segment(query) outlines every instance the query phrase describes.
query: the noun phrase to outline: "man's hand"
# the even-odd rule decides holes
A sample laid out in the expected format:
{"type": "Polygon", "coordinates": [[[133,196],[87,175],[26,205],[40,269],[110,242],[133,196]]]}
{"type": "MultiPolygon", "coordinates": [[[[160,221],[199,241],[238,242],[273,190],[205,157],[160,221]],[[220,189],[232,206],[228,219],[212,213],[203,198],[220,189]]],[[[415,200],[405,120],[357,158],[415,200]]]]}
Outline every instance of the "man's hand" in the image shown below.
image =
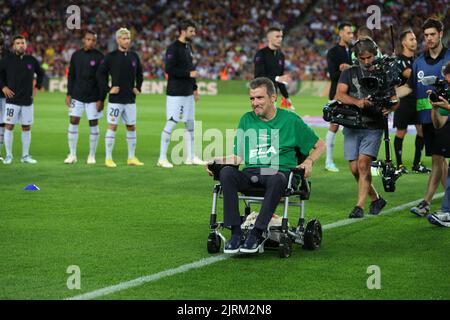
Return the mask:
{"type": "Polygon", "coordinates": [[[2,91],[5,95],[7,98],[11,98],[14,97],[15,93],[10,89],[6,86],[4,87],[3,87],[2,91]]]}
{"type": "Polygon", "coordinates": [[[343,63],[339,65],[339,69],[341,72],[349,68],[350,66],[349,64],[343,63]]]}
{"type": "Polygon", "coordinates": [[[212,164],[213,163],[215,162],[213,161],[208,162],[205,166],[205,169],[207,173],[209,176],[213,176],[213,172],[209,170],[208,165],[212,164]]]}
{"type": "Polygon", "coordinates": [[[66,98],[66,103],[67,107],[71,108],[69,107],[71,107],[71,102],[72,100],[70,95],[67,95],[66,98]]]}
{"type": "Polygon", "coordinates": [[[305,171],[305,178],[309,178],[310,177],[312,172],[313,162],[311,158],[309,157],[307,157],[304,162],[300,164],[297,168],[306,170],[305,171]]]}
{"type": "Polygon", "coordinates": [[[199,77],[199,73],[198,72],[194,70],[195,71],[190,71],[190,78],[197,78],[199,77]]]}
{"type": "Polygon", "coordinates": [[[439,96],[439,102],[431,102],[433,108],[442,108],[447,110],[450,111],[450,105],[448,101],[444,98],[441,96],[439,96]]]}
{"type": "Polygon", "coordinates": [[[356,106],[357,106],[362,109],[366,107],[370,107],[373,106],[373,103],[366,98],[362,99],[359,99],[357,103],[356,102],[356,106]]]}
{"type": "Polygon", "coordinates": [[[109,93],[111,94],[115,94],[119,93],[120,89],[120,87],[118,86],[113,86],[110,91],[109,93]]]}
{"type": "MultiPolygon", "coordinates": [[[[430,100],[430,102],[433,108],[435,109],[442,108],[450,111],[450,107],[449,103],[444,97],[440,96],[439,97],[440,102],[434,102],[430,100]]],[[[432,90],[427,90],[428,97],[430,97],[430,95],[432,92],[432,90]]]]}
{"type": "Polygon", "coordinates": [[[140,94],[140,92],[137,88],[133,88],[133,92],[136,96],[140,94]]]}
{"type": "Polygon", "coordinates": [[[200,95],[198,91],[199,90],[196,90],[192,93],[194,94],[194,98],[196,102],[199,101],[200,97],[200,95]]]}
{"type": "Polygon", "coordinates": [[[96,108],[97,112],[101,112],[104,108],[104,102],[100,100],[96,102],[96,108]]]}

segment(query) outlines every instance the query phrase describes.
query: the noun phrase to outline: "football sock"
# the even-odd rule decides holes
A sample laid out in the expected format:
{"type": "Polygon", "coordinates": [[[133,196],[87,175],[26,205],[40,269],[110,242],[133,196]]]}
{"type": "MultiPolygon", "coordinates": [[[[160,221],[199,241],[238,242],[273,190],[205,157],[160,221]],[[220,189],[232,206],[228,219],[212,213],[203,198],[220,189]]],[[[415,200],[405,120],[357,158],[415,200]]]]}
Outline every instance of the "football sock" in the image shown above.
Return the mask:
{"type": "Polygon", "coordinates": [[[112,153],[115,141],[115,131],[111,130],[112,129],[107,129],[107,131],[105,137],[106,156],[106,160],[112,160],[112,153]]]}

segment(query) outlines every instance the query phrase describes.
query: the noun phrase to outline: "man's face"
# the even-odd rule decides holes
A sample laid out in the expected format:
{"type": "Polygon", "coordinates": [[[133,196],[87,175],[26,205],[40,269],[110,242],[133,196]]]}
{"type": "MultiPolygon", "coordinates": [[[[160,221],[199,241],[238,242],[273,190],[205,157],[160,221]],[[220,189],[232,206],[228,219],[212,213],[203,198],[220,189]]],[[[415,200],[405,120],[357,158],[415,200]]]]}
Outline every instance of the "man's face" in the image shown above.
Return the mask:
{"type": "Polygon", "coordinates": [[[22,55],[24,54],[27,46],[26,41],[25,39],[16,39],[13,44],[13,49],[17,54],[22,55]]]}
{"type": "Polygon", "coordinates": [[[358,54],[358,58],[360,65],[361,65],[366,68],[370,66],[373,62],[375,58],[374,54],[370,52],[366,51],[364,51],[358,54]]]}
{"type": "Polygon", "coordinates": [[[443,34],[443,32],[437,32],[439,31],[435,28],[429,28],[424,30],[424,36],[426,43],[428,49],[436,49],[439,45],[441,41],[443,34]]]}
{"type": "Polygon", "coordinates": [[[254,89],[250,89],[250,96],[251,106],[253,110],[257,116],[265,118],[270,112],[270,111],[274,109],[274,104],[276,97],[275,93],[271,96],[267,95],[267,90],[265,86],[261,86],[254,89]]]}
{"type": "Polygon", "coordinates": [[[267,34],[268,41],[270,46],[277,48],[277,49],[282,47],[281,46],[283,38],[283,32],[281,31],[272,31],[267,34]]]}
{"type": "Polygon", "coordinates": [[[444,78],[449,85],[450,85],[450,72],[449,74],[445,74],[444,77],[444,78]]]}
{"type": "Polygon", "coordinates": [[[130,46],[131,42],[130,36],[127,34],[122,34],[117,38],[117,42],[119,47],[125,50],[128,50],[130,46]]]}
{"type": "Polygon", "coordinates": [[[196,30],[195,28],[190,26],[186,30],[182,30],[182,36],[183,34],[187,42],[192,42],[193,38],[196,34],[196,30]]]}
{"type": "Polygon", "coordinates": [[[84,36],[83,41],[84,48],[87,50],[90,50],[94,48],[96,41],[96,36],[92,34],[88,33],[84,36]]]}
{"type": "Polygon", "coordinates": [[[402,44],[405,48],[411,51],[416,51],[417,47],[417,40],[415,35],[414,34],[414,33],[409,32],[404,39],[403,38],[402,44]]]}
{"type": "Polygon", "coordinates": [[[354,35],[353,28],[349,26],[345,26],[342,30],[339,31],[339,35],[342,40],[346,45],[350,45],[351,44],[354,37],[354,35]]]}

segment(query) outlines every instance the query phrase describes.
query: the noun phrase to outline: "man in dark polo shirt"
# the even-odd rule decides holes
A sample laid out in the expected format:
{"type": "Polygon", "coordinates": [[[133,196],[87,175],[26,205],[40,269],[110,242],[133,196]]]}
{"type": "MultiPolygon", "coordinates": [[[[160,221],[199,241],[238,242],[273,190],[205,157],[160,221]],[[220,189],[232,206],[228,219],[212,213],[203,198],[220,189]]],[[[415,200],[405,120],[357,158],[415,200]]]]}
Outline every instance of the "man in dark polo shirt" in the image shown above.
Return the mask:
{"type": "MultiPolygon", "coordinates": [[[[335,95],[338,82],[342,71],[348,68],[352,64],[351,57],[351,51],[350,47],[354,36],[353,27],[349,22],[343,22],[338,26],[339,32],[339,43],[329,50],[327,54],[328,72],[330,77],[331,83],[329,94],[329,100],[333,100],[335,95]]],[[[335,137],[340,125],[330,123],[326,138],[327,151],[326,156],[326,163],[325,170],[332,172],[338,172],[339,170],[336,166],[333,159],[333,153],[335,137]]]]}

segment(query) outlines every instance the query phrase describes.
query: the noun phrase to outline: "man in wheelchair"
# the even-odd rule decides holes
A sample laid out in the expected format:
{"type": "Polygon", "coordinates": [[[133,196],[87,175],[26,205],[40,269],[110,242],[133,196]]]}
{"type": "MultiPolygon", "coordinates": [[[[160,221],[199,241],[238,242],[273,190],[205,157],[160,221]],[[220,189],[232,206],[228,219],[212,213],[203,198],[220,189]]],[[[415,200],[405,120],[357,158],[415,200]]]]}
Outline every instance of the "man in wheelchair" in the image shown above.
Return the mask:
{"type": "MultiPolygon", "coordinates": [[[[252,110],[243,115],[240,120],[234,143],[234,154],[229,156],[215,159],[214,164],[229,164],[221,169],[219,177],[222,188],[224,203],[224,226],[231,228],[231,238],[225,243],[224,253],[235,253],[239,252],[250,253],[258,252],[263,241],[263,233],[267,228],[272,216],[288,185],[289,174],[294,169],[303,169],[306,178],[311,175],[313,165],[325,150],[325,144],[315,133],[311,128],[307,126],[300,116],[293,112],[285,109],[275,108],[276,94],[274,85],[270,79],[263,77],[259,77],[250,82],[250,98],[252,110]],[[253,229],[248,234],[244,240],[242,234],[238,192],[242,192],[255,187],[264,188],[264,199],[253,229]],[[297,152],[299,149],[306,158],[302,163],[298,164],[297,152]],[[245,168],[239,172],[238,167],[243,161],[245,168]]],[[[207,165],[206,170],[210,176],[214,174],[207,165]]]]}

